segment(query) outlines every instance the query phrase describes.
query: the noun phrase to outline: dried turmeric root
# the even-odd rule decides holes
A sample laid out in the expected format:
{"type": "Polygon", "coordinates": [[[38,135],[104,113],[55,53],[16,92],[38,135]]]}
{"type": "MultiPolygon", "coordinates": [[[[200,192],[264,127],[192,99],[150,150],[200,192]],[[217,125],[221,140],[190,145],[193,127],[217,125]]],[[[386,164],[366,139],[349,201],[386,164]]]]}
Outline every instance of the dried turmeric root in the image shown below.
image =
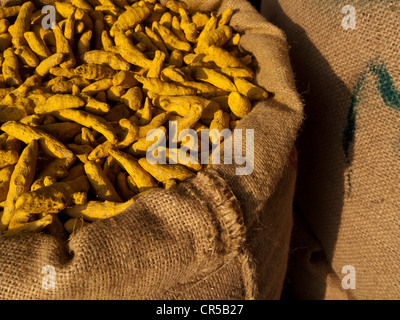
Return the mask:
{"type": "Polygon", "coordinates": [[[129,71],[130,67],[129,63],[124,60],[117,54],[112,52],[108,52],[99,50],[93,50],[84,53],[84,57],[83,58],[84,62],[88,63],[89,64],[93,63],[98,64],[104,64],[109,66],[113,69],[117,71],[129,71]]]}
{"type": "Polygon", "coordinates": [[[45,101],[36,106],[34,110],[36,114],[49,113],[56,110],[65,109],[72,109],[79,108],[85,105],[85,102],[79,97],[67,94],[55,94],[50,97],[45,101]]]}
{"type": "Polygon", "coordinates": [[[233,82],[227,77],[224,75],[214,70],[214,69],[198,67],[190,67],[190,71],[191,71],[193,76],[196,80],[208,82],[216,87],[226,91],[231,92],[237,91],[237,89],[233,82]]]}
{"type": "Polygon", "coordinates": [[[141,76],[137,75],[135,78],[141,83],[143,84],[143,88],[155,94],[160,95],[192,95],[196,94],[197,90],[180,85],[168,82],[155,78],[148,78],[141,76]]]}
{"type": "Polygon", "coordinates": [[[85,204],[67,208],[63,212],[64,214],[73,218],[81,218],[87,221],[92,222],[112,217],[124,211],[128,208],[133,204],[137,197],[134,197],[129,200],[125,202],[121,203],[106,201],[90,201],[85,204]]]}
{"type": "Polygon", "coordinates": [[[10,17],[17,16],[18,14],[21,10],[21,6],[17,5],[16,6],[6,7],[0,7],[0,19],[8,18],[10,17]]]}
{"type": "Polygon", "coordinates": [[[55,53],[40,62],[35,71],[38,75],[43,76],[47,75],[53,67],[54,67],[58,65],[63,61],[66,54],[61,52],[62,53],[55,53]]]}
{"type": "Polygon", "coordinates": [[[2,71],[5,84],[9,86],[17,86],[21,84],[22,84],[22,82],[18,69],[18,59],[14,52],[12,48],[8,48],[3,52],[3,56],[4,60],[2,64],[2,71]]]}
{"type": "Polygon", "coordinates": [[[118,140],[114,131],[114,130],[109,123],[102,118],[96,116],[84,111],[78,110],[66,109],[61,110],[57,110],[51,113],[58,118],[64,121],[73,121],[83,126],[85,126],[97,131],[103,134],[106,139],[115,144],[118,140]]]}
{"type": "Polygon", "coordinates": [[[70,234],[73,234],[77,232],[81,229],[85,227],[91,223],[86,222],[81,218],[72,218],[70,219],[64,223],[65,230],[70,234]]]}
{"type": "Polygon", "coordinates": [[[245,79],[235,77],[234,82],[238,90],[241,94],[246,96],[252,101],[259,100],[263,100],[268,98],[268,92],[262,88],[256,85],[245,79]]]}
{"type": "Polygon", "coordinates": [[[50,156],[57,158],[71,158],[74,156],[72,152],[65,147],[65,145],[60,142],[56,139],[50,135],[36,128],[13,121],[9,121],[2,125],[0,129],[7,133],[28,144],[29,143],[34,140],[38,140],[41,148],[44,152],[50,156]]]}
{"type": "Polygon", "coordinates": [[[119,172],[117,176],[116,183],[118,192],[123,200],[126,201],[130,200],[135,194],[129,187],[127,180],[127,178],[126,173],[122,172],[119,172]]]}
{"type": "Polygon", "coordinates": [[[95,192],[99,200],[103,201],[122,202],[120,197],[102,169],[99,165],[92,161],[88,161],[84,166],[85,172],[89,180],[91,185],[95,192]]]}
{"type": "Polygon", "coordinates": [[[16,210],[21,210],[28,213],[58,213],[69,205],[73,198],[73,194],[77,192],[89,192],[89,181],[84,175],[72,181],[62,182],[57,182],[49,186],[40,188],[34,191],[30,191],[22,194],[17,200],[15,204],[16,210]]]}
{"type": "Polygon", "coordinates": [[[22,152],[11,176],[9,185],[9,189],[7,194],[6,203],[2,217],[0,229],[3,231],[7,228],[14,213],[16,208],[16,202],[19,197],[26,192],[29,191],[30,186],[33,181],[35,173],[38,151],[38,144],[37,140],[32,140],[22,152]]]}
{"type": "Polygon", "coordinates": [[[113,25],[110,31],[111,36],[115,36],[114,35],[116,31],[124,32],[129,29],[134,29],[137,25],[145,20],[151,13],[150,7],[147,2],[143,2],[134,7],[128,7],[126,11],[118,17],[117,21],[113,25]]]}
{"type": "Polygon", "coordinates": [[[145,191],[156,187],[156,184],[151,175],[144,170],[142,168],[134,158],[128,154],[120,151],[111,149],[110,154],[126,171],[132,178],[139,189],[139,192],[145,191]]]}
{"type": "Polygon", "coordinates": [[[195,174],[183,166],[179,164],[160,164],[156,163],[152,164],[148,162],[147,158],[142,158],[138,161],[141,167],[148,172],[156,179],[160,182],[165,182],[171,179],[182,181],[186,180],[195,176],[195,174]]]}
{"type": "Polygon", "coordinates": [[[75,156],[72,158],[68,158],[56,159],[49,163],[37,176],[36,180],[32,184],[30,190],[33,191],[42,187],[47,186],[53,183],[57,180],[63,178],[67,176],[69,167],[75,162],[75,156]]]}
{"type": "Polygon", "coordinates": [[[30,222],[25,223],[16,228],[8,229],[5,233],[6,236],[10,236],[15,235],[28,233],[35,232],[39,232],[52,223],[53,219],[52,215],[47,215],[42,218],[38,220],[30,222]]]}
{"type": "Polygon", "coordinates": [[[10,181],[12,173],[13,172],[15,167],[14,165],[11,165],[0,169],[0,202],[1,202],[5,201],[9,190],[10,181]]]}
{"type": "Polygon", "coordinates": [[[74,69],[75,73],[75,74],[80,75],[86,79],[93,80],[100,80],[106,78],[112,77],[116,72],[115,70],[110,67],[106,65],[103,65],[92,63],[88,64],[84,64],[79,66],[74,69]]]}
{"type": "Polygon", "coordinates": [[[238,92],[231,92],[228,98],[228,103],[231,110],[233,114],[239,118],[243,118],[246,115],[251,112],[252,106],[250,100],[245,96],[241,94],[238,92]]]}
{"type": "Polygon", "coordinates": [[[54,5],[59,19],[50,29],[43,28],[41,21],[47,16],[29,0],[18,6],[0,7],[0,201],[4,206],[0,231],[7,235],[43,231],[55,236],[75,232],[92,222],[119,214],[132,204],[138,196],[157,188],[170,189],[204,169],[198,158],[210,157],[210,150],[198,139],[203,130],[210,130],[216,134],[210,143],[219,145],[224,140],[220,133],[225,129],[234,129],[240,120],[252,110],[253,102],[269,98],[268,92],[254,82],[256,64],[250,52],[245,52],[238,46],[242,35],[229,24],[234,12],[230,7],[218,14],[214,12],[193,12],[184,1],[172,0],[161,2],[157,0],[71,0],[67,2],[56,1],[54,5]],[[150,155],[166,159],[167,164],[151,164],[150,155]],[[167,148],[163,143],[167,137],[178,143],[167,148]],[[22,142],[26,145],[21,153],[22,142]]]}
{"type": "Polygon", "coordinates": [[[12,137],[8,136],[4,134],[0,136],[0,168],[2,168],[13,165],[17,163],[19,158],[19,152],[20,146],[19,141],[12,137]]]}

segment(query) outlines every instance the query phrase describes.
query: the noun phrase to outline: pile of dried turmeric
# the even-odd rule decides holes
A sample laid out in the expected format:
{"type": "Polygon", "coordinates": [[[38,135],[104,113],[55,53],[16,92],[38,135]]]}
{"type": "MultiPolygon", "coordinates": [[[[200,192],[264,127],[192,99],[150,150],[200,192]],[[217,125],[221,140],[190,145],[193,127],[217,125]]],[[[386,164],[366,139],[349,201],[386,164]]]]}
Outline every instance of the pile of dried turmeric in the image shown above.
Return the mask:
{"type": "MultiPolygon", "coordinates": [[[[122,212],[139,196],[156,188],[171,188],[179,182],[193,177],[203,166],[197,157],[185,163],[153,164],[146,159],[146,152],[154,140],[147,139],[155,128],[169,135],[168,121],[176,121],[178,133],[185,129],[234,129],[238,121],[251,111],[255,101],[268,98],[268,92],[254,83],[254,75],[256,64],[251,54],[239,49],[240,35],[229,24],[234,11],[229,8],[219,14],[212,12],[192,12],[183,1],[169,0],[164,6],[156,0],[72,0],[68,2],[55,2],[56,19],[51,28],[45,29],[41,21],[47,16],[30,1],[24,2],[21,6],[0,7],[0,232],[7,235],[43,231],[58,235],[69,235],[97,220],[107,218],[122,212]]],[[[167,157],[176,157],[179,149],[165,149],[167,157]]]]}

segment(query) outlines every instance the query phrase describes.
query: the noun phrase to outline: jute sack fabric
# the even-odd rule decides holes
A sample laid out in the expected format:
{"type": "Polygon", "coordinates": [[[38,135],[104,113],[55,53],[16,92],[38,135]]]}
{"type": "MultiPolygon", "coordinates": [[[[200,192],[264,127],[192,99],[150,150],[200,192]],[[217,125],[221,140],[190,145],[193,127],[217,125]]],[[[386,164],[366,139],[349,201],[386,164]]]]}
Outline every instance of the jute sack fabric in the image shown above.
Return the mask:
{"type": "Polygon", "coordinates": [[[253,53],[260,66],[257,76],[258,83],[275,94],[273,98],[257,104],[252,112],[242,120],[238,127],[243,130],[243,150],[249,160],[254,160],[254,171],[249,175],[236,175],[236,165],[213,165],[193,179],[179,184],[175,189],[154,191],[142,196],[126,211],[114,217],[96,222],[77,233],[66,243],[44,233],[10,237],[0,236],[0,298],[5,299],[279,299],[285,277],[292,223],[292,205],[296,175],[296,171],[288,159],[302,121],[302,103],[296,91],[284,34],[261,16],[247,1],[222,1],[188,2],[191,7],[200,10],[223,10],[229,7],[237,10],[230,23],[243,34],[240,45],[253,53]],[[254,148],[247,147],[245,129],[254,129],[254,148]],[[53,283],[55,288],[48,288],[53,283]]]}
{"type": "Polygon", "coordinates": [[[348,264],[355,268],[355,288],[350,290],[355,299],[400,299],[400,259],[398,252],[400,245],[400,165],[400,85],[398,21],[400,12],[400,1],[319,1],[263,0],[262,13],[287,34],[299,92],[304,93],[306,119],[299,142],[299,172],[296,200],[309,225],[321,244],[329,261],[339,278],[343,280],[342,268],[348,264]]]}
{"type": "Polygon", "coordinates": [[[330,263],[327,259],[321,245],[309,227],[302,214],[296,209],[293,214],[293,225],[287,274],[282,294],[282,300],[350,300],[354,299],[350,290],[345,290],[342,285],[340,277],[333,271],[330,263]]]}

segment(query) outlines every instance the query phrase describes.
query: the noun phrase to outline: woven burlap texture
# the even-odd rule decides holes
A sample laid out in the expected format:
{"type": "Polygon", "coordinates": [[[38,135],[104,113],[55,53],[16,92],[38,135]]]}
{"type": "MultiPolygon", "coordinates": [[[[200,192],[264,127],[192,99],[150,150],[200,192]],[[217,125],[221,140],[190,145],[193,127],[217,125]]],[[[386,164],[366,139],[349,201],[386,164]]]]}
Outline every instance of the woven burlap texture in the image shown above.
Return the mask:
{"type": "Polygon", "coordinates": [[[257,73],[257,82],[275,95],[267,101],[257,103],[253,111],[240,122],[238,128],[254,130],[254,172],[247,176],[238,176],[235,172],[235,165],[212,165],[210,169],[197,174],[196,178],[179,184],[177,188],[169,190],[159,190],[143,195],[125,212],[111,218],[96,222],[77,233],[65,244],[46,234],[38,234],[10,237],[0,236],[0,297],[4,299],[279,299],[285,275],[292,222],[292,203],[296,174],[295,169],[287,163],[302,120],[302,103],[296,91],[288,53],[288,46],[283,32],[269,23],[247,1],[187,1],[194,10],[216,10],[220,12],[229,7],[234,8],[236,12],[231,21],[232,26],[243,34],[240,44],[243,48],[253,53],[260,67],[257,73]],[[46,274],[41,273],[44,266],[54,266],[56,284],[55,289],[43,289],[42,281],[46,274]]]}

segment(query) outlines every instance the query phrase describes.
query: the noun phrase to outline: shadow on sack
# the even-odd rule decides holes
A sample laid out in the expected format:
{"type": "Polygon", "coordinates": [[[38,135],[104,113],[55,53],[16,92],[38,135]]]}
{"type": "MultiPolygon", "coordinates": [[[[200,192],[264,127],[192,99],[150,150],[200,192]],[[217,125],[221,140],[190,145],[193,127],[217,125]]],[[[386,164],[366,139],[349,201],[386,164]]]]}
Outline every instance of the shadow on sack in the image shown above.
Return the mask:
{"type": "Polygon", "coordinates": [[[267,0],[262,3],[261,13],[269,20],[285,32],[290,46],[290,56],[296,80],[296,84],[305,104],[305,119],[297,141],[297,147],[299,154],[299,168],[295,198],[294,223],[291,244],[291,251],[285,287],[281,299],[310,299],[314,300],[333,299],[351,299],[350,295],[341,286],[339,278],[331,268],[331,264],[341,219],[344,197],[337,197],[338,194],[345,194],[345,173],[353,155],[353,148],[351,144],[348,149],[348,161],[344,160],[343,146],[336,143],[338,135],[342,138],[344,128],[331,124],[338,119],[346,119],[349,105],[351,105],[352,94],[332,69],[329,63],[309,38],[304,29],[289,18],[276,0],[267,0]],[[314,234],[318,233],[313,225],[312,214],[322,212],[324,203],[328,203],[332,206],[331,210],[334,214],[326,218],[323,230],[329,230],[329,241],[323,248],[314,234]],[[331,149],[333,165],[328,172],[324,172],[324,182],[329,181],[329,185],[321,185],[319,168],[322,168],[320,158],[321,150],[331,149]],[[343,103],[333,104],[323,99],[327,94],[340,100],[343,103]],[[342,189],[331,193],[331,186],[342,189]]]}

